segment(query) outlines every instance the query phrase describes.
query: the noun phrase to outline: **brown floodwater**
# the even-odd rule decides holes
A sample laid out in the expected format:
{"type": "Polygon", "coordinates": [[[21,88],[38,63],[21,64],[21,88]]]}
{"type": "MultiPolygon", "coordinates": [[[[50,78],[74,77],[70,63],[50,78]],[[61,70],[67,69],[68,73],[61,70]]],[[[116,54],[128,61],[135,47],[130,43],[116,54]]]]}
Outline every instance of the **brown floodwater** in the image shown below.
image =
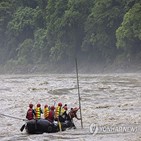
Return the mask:
{"type": "MultiPolygon", "coordinates": [[[[81,122],[75,119],[74,121],[76,125],[77,129],[67,130],[63,132],[53,133],[46,133],[38,135],[30,135],[26,134],[25,130],[22,132],[20,132],[20,128],[24,123],[24,121],[8,117],[2,116],[1,114],[17,117],[25,120],[25,115],[28,108],[28,104],[32,102],[35,106],[37,103],[41,103],[42,109],[45,104],[52,105],[61,102],[64,104],[68,103],[68,108],[75,107],[79,107],[77,87],[76,76],[75,74],[48,74],[46,75],[0,75],[0,118],[0,141],[47,141],[51,140],[60,141],[117,141],[140,141],[141,139],[140,131],[141,127],[141,74],[99,74],[95,75],[89,74],[80,74],[79,79],[81,99],[83,122],[84,127],[85,128],[81,129],[81,122]]],[[[78,117],[80,114],[78,111],[78,117]]]]}

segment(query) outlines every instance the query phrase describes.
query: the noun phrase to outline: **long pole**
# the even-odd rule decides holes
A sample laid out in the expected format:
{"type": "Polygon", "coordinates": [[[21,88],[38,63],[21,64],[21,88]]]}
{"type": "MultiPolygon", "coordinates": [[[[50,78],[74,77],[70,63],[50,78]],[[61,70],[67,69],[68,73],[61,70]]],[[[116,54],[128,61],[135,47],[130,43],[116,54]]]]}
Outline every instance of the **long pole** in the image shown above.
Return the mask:
{"type": "Polygon", "coordinates": [[[80,112],[81,124],[81,128],[83,128],[82,114],[81,109],[81,100],[79,88],[79,84],[78,71],[77,58],[75,58],[76,70],[77,77],[77,81],[78,93],[79,104],[80,112]]]}
{"type": "Polygon", "coordinates": [[[28,121],[28,120],[16,117],[4,114],[0,113],[0,116],[3,116],[11,118],[20,120],[24,121],[28,121]]]}

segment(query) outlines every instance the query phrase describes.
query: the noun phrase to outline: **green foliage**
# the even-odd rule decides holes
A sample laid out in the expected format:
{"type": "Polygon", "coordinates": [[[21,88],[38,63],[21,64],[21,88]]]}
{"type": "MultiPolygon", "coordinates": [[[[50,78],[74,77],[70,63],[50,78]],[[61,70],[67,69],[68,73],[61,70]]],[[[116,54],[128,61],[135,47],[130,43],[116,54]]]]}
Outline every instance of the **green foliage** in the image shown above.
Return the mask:
{"type": "Polygon", "coordinates": [[[65,52],[68,47],[68,46],[60,42],[57,42],[54,47],[51,48],[50,53],[50,57],[52,62],[58,62],[63,61],[64,58],[65,60],[65,55],[66,53],[65,52]]]}
{"type": "Polygon", "coordinates": [[[5,0],[1,1],[0,2],[0,53],[1,51],[0,56],[0,63],[5,63],[9,58],[10,55],[11,57],[11,51],[12,53],[11,49],[8,49],[8,41],[10,41],[9,37],[8,39],[7,30],[7,26],[8,22],[12,19],[12,14],[13,14],[15,9],[13,8],[15,8],[13,4],[10,0],[5,1],[5,0]]]}
{"type": "Polygon", "coordinates": [[[25,7],[36,8],[38,5],[38,0],[19,0],[15,3],[17,3],[22,6],[25,7]]]}
{"type": "Polygon", "coordinates": [[[141,5],[140,3],[136,3],[125,15],[122,23],[120,27],[117,29],[116,34],[117,40],[117,44],[116,44],[118,48],[122,48],[126,50],[129,54],[129,52],[132,53],[133,53],[133,48],[136,48],[137,51],[140,47],[140,44],[138,43],[141,43],[141,13],[140,15],[141,11],[141,5]]]}
{"type": "Polygon", "coordinates": [[[38,63],[45,62],[48,60],[49,52],[50,49],[48,45],[47,34],[47,30],[43,29],[38,29],[34,34],[34,44],[33,48],[34,54],[34,58],[35,62],[40,62],[38,63]]]}
{"type": "Polygon", "coordinates": [[[12,21],[10,21],[8,27],[9,25],[9,30],[16,36],[20,36],[18,35],[25,33],[23,32],[28,32],[29,30],[33,30],[34,28],[34,24],[35,26],[34,22],[35,14],[35,10],[31,8],[26,7],[24,8],[20,7],[16,12],[13,17],[12,21]]]}
{"type": "Polygon", "coordinates": [[[47,31],[43,29],[38,29],[35,33],[34,39],[35,39],[34,43],[34,47],[37,48],[41,49],[45,47],[47,42],[46,39],[46,37],[47,31]]]}
{"type": "Polygon", "coordinates": [[[12,13],[11,13],[13,9],[12,8],[12,4],[9,2],[1,2],[0,5],[0,27],[1,31],[3,26],[4,27],[6,28],[6,23],[8,23],[10,19],[8,18],[10,18],[12,13]]]}
{"type": "Polygon", "coordinates": [[[20,45],[18,49],[18,63],[21,64],[29,64],[27,63],[32,64],[33,63],[32,56],[33,41],[31,39],[27,39],[21,44],[20,45]]]}
{"type": "Polygon", "coordinates": [[[14,11],[14,9],[12,3],[9,1],[3,2],[5,1],[1,2],[0,1],[0,42],[2,42],[1,39],[2,41],[5,37],[6,39],[6,34],[5,33],[7,29],[7,25],[10,20],[11,20],[12,14],[14,11]]]}
{"type": "MultiPolygon", "coordinates": [[[[52,52],[57,52],[53,50],[57,50],[59,56],[60,59],[62,54],[62,59],[65,56],[73,59],[77,52],[80,52],[81,49],[80,49],[84,34],[84,23],[86,19],[86,18],[90,11],[90,7],[92,6],[92,1],[90,0],[79,0],[77,1],[73,0],[65,1],[65,4],[63,0],[58,0],[56,3],[51,1],[48,5],[47,9],[52,13],[46,18],[50,21],[47,29],[48,31],[48,38],[52,40],[52,42],[50,42],[50,46],[54,46],[53,47],[51,50],[51,55],[50,55],[52,58],[52,52]],[[60,52],[59,49],[64,49],[65,50],[64,52],[60,50],[60,52]],[[61,48],[60,45],[64,46],[61,48]],[[59,47],[58,48],[58,49],[55,48],[59,47]],[[58,44],[59,41],[59,46],[58,44]],[[64,53],[59,53],[62,52],[64,53]]],[[[56,58],[51,60],[60,60],[56,54],[56,58]]]]}
{"type": "Polygon", "coordinates": [[[116,49],[115,42],[116,38],[115,36],[115,32],[122,19],[121,13],[122,7],[120,7],[121,3],[119,0],[117,0],[113,2],[113,0],[96,0],[93,8],[92,11],[88,17],[85,28],[86,33],[87,33],[82,46],[84,50],[94,52],[94,55],[102,56],[100,57],[101,59],[112,58],[115,53],[116,55],[116,49]],[[90,48],[92,49],[89,49],[90,48]]]}
{"type": "Polygon", "coordinates": [[[141,5],[140,0],[71,0],[5,0],[1,0],[0,5],[0,63],[12,62],[22,64],[32,64],[53,62],[54,63],[62,63],[65,61],[69,63],[73,60],[76,55],[79,56],[84,55],[83,59],[88,60],[92,62],[98,62],[100,61],[104,63],[119,57],[117,55],[121,56],[129,57],[131,54],[135,56],[141,52],[140,46],[141,42],[141,5]]]}

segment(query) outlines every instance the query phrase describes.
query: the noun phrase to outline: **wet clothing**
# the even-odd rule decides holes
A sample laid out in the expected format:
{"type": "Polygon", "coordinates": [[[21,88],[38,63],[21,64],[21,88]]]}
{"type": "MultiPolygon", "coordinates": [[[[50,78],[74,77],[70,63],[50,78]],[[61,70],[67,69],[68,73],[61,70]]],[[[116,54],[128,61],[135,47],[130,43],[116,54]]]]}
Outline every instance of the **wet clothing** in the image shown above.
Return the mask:
{"type": "Polygon", "coordinates": [[[44,110],[44,118],[47,119],[49,115],[49,107],[45,107],[44,110]]]}
{"type": "Polygon", "coordinates": [[[79,120],[81,118],[78,118],[76,112],[77,114],[78,109],[76,110],[72,108],[71,109],[71,110],[68,114],[68,120],[71,121],[72,125],[71,124],[71,128],[74,127],[72,128],[76,129],[76,127],[73,121],[73,119],[74,117],[78,119],[79,120]]]}
{"type": "Polygon", "coordinates": [[[71,110],[68,114],[70,119],[73,119],[74,117],[78,119],[79,120],[79,118],[78,118],[76,113],[77,113],[78,110],[72,109],[71,110]]]}
{"type": "Polygon", "coordinates": [[[61,114],[61,110],[62,110],[61,106],[57,106],[55,110],[55,118],[58,118],[61,114]]]}
{"type": "Polygon", "coordinates": [[[59,121],[62,122],[66,122],[64,121],[69,120],[69,117],[67,113],[67,105],[64,105],[61,111],[61,115],[59,115],[59,121]]]}
{"type": "Polygon", "coordinates": [[[75,113],[71,111],[70,110],[69,115],[70,119],[74,119],[72,118],[77,117],[76,113],[75,113]]]}
{"type": "Polygon", "coordinates": [[[67,107],[63,107],[61,110],[61,114],[59,115],[63,115],[63,112],[64,114],[67,110],[67,107]]]}
{"type": "Polygon", "coordinates": [[[43,113],[40,107],[36,107],[35,112],[35,117],[36,119],[40,119],[41,117],[42,112],[43,113]]]}
{"type": "Polygon", "coordinates": [[[51,122],[55,121],[54,120],[54,116],[55,114],[53,110],[50,110],[49,115],[47,119],[51,122]]]}
{"type": "Polygon", "coordinates": [[[35,111],[31,108],[29,108],[27,112],[26,117],[29,121],[30,120],[34,119],[35,115],[35,111]]]}
{"type": "Polygon", "coordinates": [[[66,111],[61,115],[59,117],[59,121],[61,122],[65,122],[66,120],[70,120],[69,116],[66,111]]]}

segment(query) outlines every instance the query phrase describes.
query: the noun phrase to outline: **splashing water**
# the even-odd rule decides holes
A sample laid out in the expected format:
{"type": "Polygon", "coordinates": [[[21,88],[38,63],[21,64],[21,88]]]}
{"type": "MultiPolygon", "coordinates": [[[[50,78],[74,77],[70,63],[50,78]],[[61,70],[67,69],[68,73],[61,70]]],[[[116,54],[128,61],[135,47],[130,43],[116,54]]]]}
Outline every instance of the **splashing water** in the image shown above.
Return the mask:
{"type": "MultiPolygon", "coordinates": [[[[88,141],[92,140],[103,141],[119,141],[125,140],[132,141],[141,139],[140,130],[141,117],[140,113],[141,109],[141,93],[140,95],[141,87],[141,78],[140,74],[108,74],[100,75],[81,74],[79,77],[81,100],[83,121],[84,125],[84,129],[81,129],[81,122],[75,119],[74,121],[76,125],[77,129],[67,130],[63,132],[53,133],[46,133],[39,135],[28,135],[25,131],[21,133],[20,130],[21,126],[25,123],[23,121],[10,118],[0,115],[0,141],[13,141],[17,140],[26,141],[42,141],[55,140],[66,141],[70,140],[77,141],[88,141]],[[97,135],[90,132],[90,125],[97,124],[98,126],[109,127],[114,127],[123,125],[128,126],[132,126],[137,127],[135,132],[124,133],[101,132],[97,131],[97,135]]],[[[53,75],[0,75],[0,104],[1,102],[0,113],[1,113],[13,116],[20,118],[25,118],[25,115],[28,108],[28,104],[32,103],[35,105],[40,102],[42,109],[45,104],[52,105],[57,105],[58,102],[62,102],[64,104],[68,103],[68,108],[74,107],[78,107],[78,98],[77,89],[76,74],[61,74],[56,75],[52,74],[53,75]]],[[[79,115],[79,111],[77,114],[79,115]]]]}

